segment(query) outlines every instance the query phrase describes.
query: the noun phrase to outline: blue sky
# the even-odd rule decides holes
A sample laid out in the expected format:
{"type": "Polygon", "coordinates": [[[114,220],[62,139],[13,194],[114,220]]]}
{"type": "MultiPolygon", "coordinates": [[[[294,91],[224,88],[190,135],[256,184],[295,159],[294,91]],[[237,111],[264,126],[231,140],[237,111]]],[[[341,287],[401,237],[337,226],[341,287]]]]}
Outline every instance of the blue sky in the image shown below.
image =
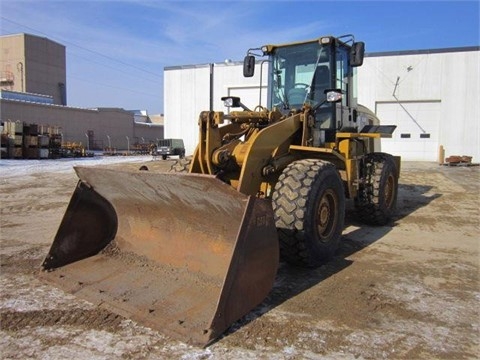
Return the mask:
{"type": "Polygon", "coordinates": [[[222,62],[226,59],[242,60],[248,48],[269,44],[311,39],[326,35],[354,34],[357,40],[366,41],[366,52],[426,49],[471,46],[479,46],[479,1],[251,1],[96,1],[0,0],[0,31],[2,35],[24,32],[49,38],[66,46],[67,58],[67,93],[69,105],[84,107],[119,107],[127,109],[145,109],[151,114],[163,112],[163,68],[170,66],[222,62]]]}

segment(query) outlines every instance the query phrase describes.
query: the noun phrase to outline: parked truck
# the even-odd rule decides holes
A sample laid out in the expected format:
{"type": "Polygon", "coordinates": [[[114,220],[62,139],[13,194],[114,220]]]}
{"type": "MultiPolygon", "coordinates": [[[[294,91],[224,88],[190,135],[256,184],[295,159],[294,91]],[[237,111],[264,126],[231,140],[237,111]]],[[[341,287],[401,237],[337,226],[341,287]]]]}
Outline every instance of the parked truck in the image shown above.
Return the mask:
{"type": "Polygon", "coordinates": [[[185,149],[183,139],[161,139],[157,141],[156,148],[156,155],[161,156],[163,160],[173,156],[177,156],[181,159],[185,157],[185,149]]]}

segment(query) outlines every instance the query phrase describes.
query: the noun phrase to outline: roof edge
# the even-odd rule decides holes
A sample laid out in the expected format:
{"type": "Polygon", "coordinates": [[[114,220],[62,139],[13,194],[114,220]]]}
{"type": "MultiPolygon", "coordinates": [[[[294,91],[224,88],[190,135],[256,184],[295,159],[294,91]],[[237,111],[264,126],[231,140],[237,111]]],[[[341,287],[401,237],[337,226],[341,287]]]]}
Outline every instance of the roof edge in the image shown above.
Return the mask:
{"type": "MultiPolygon", "coordinates": [[[[458,47],[444,48],[430,49],[408,50],[389,51],[365,53],[365,57],[397,56],[408,55],[434,54],[438,53],[465,52],[480,51],[480,46],[466,46],[464,47],[458,47]]],[[[244,63],[241,61],[229,61],[227,62],[204,63],[198,64],[165,66],[163,71],[176,70],[180,70],[201,68],[205,68],[212,65],[219,66],[240,65],[244,63]]]]}
{"type": "Polygon", "coordinates": [[[59,42],[51,39],[51,38],[44,36],[28,33],[22,32],[24,33],[16,33],[0,35],[0,38],[15,37],[20,37],[27,38],[25,37],[35,38],[41,40],[45,40],[51,43],[53,43],[60,46],[64,48],[66,48],[66,46],[59,42]]]}
{"type": "Polygon", "coordinates": [[[369,53],[365,53],[365,57],[370,57],[393,56],[409,55],[426,54],[444,53],[457,52],[461,52],[480,51],[480,46],[467,46],[463,47],[442,48],[432,49],[408,50],[393,51],[375,52],[369,53]]]}

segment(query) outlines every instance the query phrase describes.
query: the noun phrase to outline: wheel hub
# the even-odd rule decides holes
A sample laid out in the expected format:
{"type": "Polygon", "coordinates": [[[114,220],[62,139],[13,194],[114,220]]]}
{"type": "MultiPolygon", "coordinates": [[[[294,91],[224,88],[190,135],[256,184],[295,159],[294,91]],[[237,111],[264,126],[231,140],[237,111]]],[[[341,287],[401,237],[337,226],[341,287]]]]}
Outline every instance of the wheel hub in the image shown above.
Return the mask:
{"type": "Polygon", "coordinates": [[[331,234],[335,227],[336,219],[335,220],[336,209],[338,205],[337,200],[333,191],[329,190],[324,194],[320,200],[317,213],[317,229],[320,240],[329,238],[331,234]]]}

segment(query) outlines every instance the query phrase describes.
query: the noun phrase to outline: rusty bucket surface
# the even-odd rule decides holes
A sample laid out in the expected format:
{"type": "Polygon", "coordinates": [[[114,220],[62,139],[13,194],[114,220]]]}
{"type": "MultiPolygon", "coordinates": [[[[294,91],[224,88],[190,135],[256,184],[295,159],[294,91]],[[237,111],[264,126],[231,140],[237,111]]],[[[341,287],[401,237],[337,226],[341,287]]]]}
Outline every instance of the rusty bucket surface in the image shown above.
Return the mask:
{"type": "Polygon", "coordinates": [[[189,174],[131,172],[97,168],[75,167],[80,180],[73,194],[50,250],[42,266],[41,277],[66,291],[188,343],[205,346],[219,336],[234,322],[247,313],[264,299],[272,288],[278,265],[278,244],[271,206],[268,201],[241,194],[213,176],[189,174]]]}

